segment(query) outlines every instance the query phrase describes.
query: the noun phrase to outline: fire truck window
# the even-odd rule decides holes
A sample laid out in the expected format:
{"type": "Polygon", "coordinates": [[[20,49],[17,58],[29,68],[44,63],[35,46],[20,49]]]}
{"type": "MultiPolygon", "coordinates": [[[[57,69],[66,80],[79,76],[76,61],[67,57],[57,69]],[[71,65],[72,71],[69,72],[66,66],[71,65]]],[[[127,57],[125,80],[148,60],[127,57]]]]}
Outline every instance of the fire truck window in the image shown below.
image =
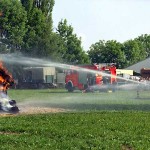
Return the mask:
{"type": "Polygon", "coordinates": [[[72,74],[76,74],[78,72],[75,70],[67,70],[66,73],[68,75],[72,74]]]}
{"type": "Polygon", "coordinates": [[[108,74],[110,74],[112,73],[108,70],[103,71],[108,74]]]}
{"type": "Polygon", "coordinates": [[[70,75],[71,71],[72,70],[68,70],[64,73],[66,73],[66,75],[70,75]]]}
{"type": "Polygon", "coordinates": [[[96,80],[96,78],[97,77],[93,76],[90,81],[90,85],[94,85],[96,80]]]}
{"type": "Polygon", "coordinates": [[[72,72],[76,74],[78,72],[75,70],[72,72]]]}
{"type": "Polygon", "coordinates": [[[94,76],[93,78],[92,74],[87,74],[87,79],[88,85],[93,85],[94,83],[94,76]]]}
{"type": "Polygon", "coordinates": [[[108,77],[103,77],[103,83],[105,84],[109,83],[109,81],[108,77]]]}

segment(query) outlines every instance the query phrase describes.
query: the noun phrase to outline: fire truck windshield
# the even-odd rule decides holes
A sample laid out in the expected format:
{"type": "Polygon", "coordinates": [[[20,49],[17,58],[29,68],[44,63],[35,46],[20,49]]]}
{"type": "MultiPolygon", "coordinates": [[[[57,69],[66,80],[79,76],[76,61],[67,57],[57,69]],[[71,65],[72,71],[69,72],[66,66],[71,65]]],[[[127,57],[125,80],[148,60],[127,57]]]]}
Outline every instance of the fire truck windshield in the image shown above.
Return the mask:
{"type": "Polygon", "coordinates": [[[67,70],[66,73],[67,75],[72,74],[76,74],[78,72],[75,70],[67,70]]]}
{"type": "Polygon", "coordinates": [[[110,70],[105,70],[104,73],[111,74],[110,70]]]}

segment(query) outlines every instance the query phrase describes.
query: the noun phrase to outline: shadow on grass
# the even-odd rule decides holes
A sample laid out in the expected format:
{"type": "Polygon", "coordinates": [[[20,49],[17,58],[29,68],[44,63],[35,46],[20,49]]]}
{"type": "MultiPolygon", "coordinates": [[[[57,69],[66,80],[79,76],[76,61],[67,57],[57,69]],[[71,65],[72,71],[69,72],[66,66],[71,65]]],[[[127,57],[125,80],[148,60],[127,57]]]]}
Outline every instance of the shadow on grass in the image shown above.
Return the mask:
{"type": "Polygon", "coordinates": [[[93,111],[91,110],[97,110],[99,111],[104,110],[108,110],[110,111],[115,110],[113,111],[117,110],[116,111],[128,110],[143,111],[150,111],[150,104],[143,104],[133,105],[117,104],[50,104],[50,107],[55,107],[55,108],[57,107],[65,109],[67,109],[81,111],[89,110],[93,111]]]}
{"type": "Polygon", "coordinates": [[[142,97],[144,98],[140,97],[135,97],[137,98],[133,98],[137,100],[143,100],[141,101],[146,100],[150,100],[150,97],[144,97],[146,98],[142,97]]]}
{"type": "Polygon", "coordinates": [[[59,91],[41,91],[38,93],[50,93],[48,94],[52,93],[56,94],[54,93],[62,93],[62,94],[66,93],[70,94],[69,93],[73,94],[82,93],[81,91],[68,92],[66,89],[66,91],[64,90],[65,91],[59,90],[61,91],[57,90],[59,91]]]}

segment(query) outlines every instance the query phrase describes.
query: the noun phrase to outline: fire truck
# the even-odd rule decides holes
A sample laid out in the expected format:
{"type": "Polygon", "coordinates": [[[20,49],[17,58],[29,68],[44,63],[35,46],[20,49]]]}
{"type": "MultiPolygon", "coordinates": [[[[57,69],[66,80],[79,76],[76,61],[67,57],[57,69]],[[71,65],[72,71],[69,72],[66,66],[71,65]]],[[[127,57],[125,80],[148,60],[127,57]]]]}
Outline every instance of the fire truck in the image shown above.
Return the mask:
{"type": "Polygon", "coordinates": [[[96,90],[103,91],[101,90],[106,91],[106,90],[108,91],[110,87],[112,89],[113,86],[111,86],[116,84],[116,66],[113,64],[105,65],[101,65],[93,64],[91,65],[73,66],[73,67],[68,70],[67,70],[65,78],[65,88],[69,91],[67,92],[72,92],[76,89],[78,89],[87,92],[93,92],[96,90]]]}

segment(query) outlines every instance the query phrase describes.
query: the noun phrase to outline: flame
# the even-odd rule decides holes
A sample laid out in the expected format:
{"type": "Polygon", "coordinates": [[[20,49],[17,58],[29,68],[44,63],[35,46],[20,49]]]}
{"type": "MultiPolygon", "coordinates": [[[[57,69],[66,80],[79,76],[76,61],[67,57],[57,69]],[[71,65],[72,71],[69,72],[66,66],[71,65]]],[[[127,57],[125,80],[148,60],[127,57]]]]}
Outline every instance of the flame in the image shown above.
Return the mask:
{"type": "Polygon", "coordinates": [[[0,91],[2,91],[6,92],[9,87],[14,83],[14,78],[13,80],[12,76],[4,66],[2,61],[0,61],[0,91]]]}

